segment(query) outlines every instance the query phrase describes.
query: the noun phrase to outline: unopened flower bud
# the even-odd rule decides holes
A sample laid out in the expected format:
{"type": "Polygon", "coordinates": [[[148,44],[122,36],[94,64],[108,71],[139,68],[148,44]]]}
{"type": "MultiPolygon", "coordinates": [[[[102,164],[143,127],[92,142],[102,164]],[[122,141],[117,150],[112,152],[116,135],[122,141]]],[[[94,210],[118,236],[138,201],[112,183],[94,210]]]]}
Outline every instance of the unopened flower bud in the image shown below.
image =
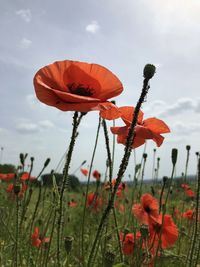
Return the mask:
{"type": "Polygon", "coordinates": [[[104,266],[107,267],[112,267],[114,263],[115,259],[115,254],[113,252],[109,251],[107,251],[106,253],[105,251],[104,262],[104,266]]]}
{"type": "Polygon", "coordinates": [[[44,164],[45,169],[48,165],[50,161],[50,158],[47,158],[44,164]]]}
{"type": "Polygon", "coordinates": [[[144,78],[149,79],[151,79],[154,75],[156,71],[156,67],[154,65],[150,64],[146,64],[144,68],[143,73],[144,78]]]}
{"type": "Polygon", "coordinates": [[[163,178],[163,182],[165,185],[168,179],[167,175],[166,177],[165,175],[163,178]]]}
{"type": "Polygon", "coordinates": [[[72,249],[72,244],[74,240],[75,239],[71,236],[66,236],[64,240],[65,249],[68,255],[71,251],[72,249]]]}
{"type": "Polygon", "coordinates": [[[175,165],[177,161],[178,150],[175,148],[173,148],[172,151],[171,156],[172,160],[172,164],[175,165]]]}
{"type": "Polygon", "coordinates": [[[23,166],[24,164],[24,157],[23,153],[20,153],[20,161],[23,166]]]}
{"type": "Polygon", "coordinates": [[[143,158],[146,159],[147,157],[147,153],[143,153],[143,158]]]}
{"type": "Polygon", "coordinates": [[[188,152],[191,148],[191,146],[190,145],[186,145],[186,149],[188,152]]]}
{"type": "Polygon", "coordinates": [[[18,195],[21,189],[21,188],[20,184],[15,184],[13,190],[16,195],[18,195]]]}

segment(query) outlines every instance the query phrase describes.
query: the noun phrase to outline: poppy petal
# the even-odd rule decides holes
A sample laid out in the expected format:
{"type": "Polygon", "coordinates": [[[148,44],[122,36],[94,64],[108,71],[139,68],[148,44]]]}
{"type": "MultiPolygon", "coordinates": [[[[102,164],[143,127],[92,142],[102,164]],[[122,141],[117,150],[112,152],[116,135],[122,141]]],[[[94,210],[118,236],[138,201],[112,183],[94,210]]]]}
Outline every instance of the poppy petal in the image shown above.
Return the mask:
{"type": "Polygon", "coordinates": [[[156,118],[149,118],[143,121],[143,126],[148,128],[149,129],[153,132],[158,134],[165,133],[169,133],[170,131],[169,127],[161,120],[156,118]]]}

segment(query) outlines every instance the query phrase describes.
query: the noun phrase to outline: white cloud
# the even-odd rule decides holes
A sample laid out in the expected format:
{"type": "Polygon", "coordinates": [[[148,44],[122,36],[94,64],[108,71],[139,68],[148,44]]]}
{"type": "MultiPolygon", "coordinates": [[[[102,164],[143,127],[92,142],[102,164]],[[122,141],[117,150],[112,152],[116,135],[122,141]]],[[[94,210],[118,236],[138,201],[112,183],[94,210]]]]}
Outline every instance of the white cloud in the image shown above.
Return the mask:
{"type": "Polygon", "coordinates": [[[87,25],[85,29],[86,31],[91,33],[94,34],[100,29],[100,27],[97,21],[92,21],[91,23],[87,25]]]}
{"type": "Polygon", "coordinates": [[[182,136],[190,134],[188,135],[191,135],[197,133],[199,133],[200,129],[200,124],[198,123],[184,123],[180,121],[178,121],[172,126],[172,130],[171,132],[182,136]]]}
{"type": "Polygon", "coordinates": [[[39,107],[46,108],[47,106],[38,100],[36,96],[33,94],[28,94],[30,95],[26,95],[26,100],[31,109],[34,109],[39,107]]]}
{"type": "Polygon", "coordinates": [[[32,17],[30,9],[21,9],[16,11],[16,15],[20,16],[25,22],[29,23],[30,22],[32,17]]]}
{"type": "Polygon", "coordinates": [[[32,122],[28,119],[21,118],[16,121],[16,128],[17,132],[24,134],[28,134],[40,132],[48,129],[51,128],[55,127],[55,125],[49,120],[42,120],[37,123],[32,122]]]}
{"type": "Polygon", "coordinates": [[[32,43],[32,41],[26,38],[22,38],[20,42],[20,46],[22,49],[26,49],[29,48],[32,43]]]}
{"type": "Polygon", "coordinates": [[[35,133],[39,131],[39,126],[37,124],[33,123],[28,120],[24,119],[20,119],[17,124],[16,126],[16,130],[20,133],[27,134],[35,133]]]}
{"type": "Polygon", "coordinates": [[[164,117],[168,117],[177,115],[190,111],[198,113],[200,113],[200,99],[184,98],[179,98],[176,103],[169,105],[165,102],[160,100],[156,100],[149,104],[147,108],[143,108],[145,112],[149,112],[154,115],[164,117]]]}
{"type": "Polygon", "coordinates": [[[53,128],[55,125],[49,120],[41,120],[43,121],[39,121],[38,125],[39,123],[39,127],[40,126],[43,128],[53,128]]]}

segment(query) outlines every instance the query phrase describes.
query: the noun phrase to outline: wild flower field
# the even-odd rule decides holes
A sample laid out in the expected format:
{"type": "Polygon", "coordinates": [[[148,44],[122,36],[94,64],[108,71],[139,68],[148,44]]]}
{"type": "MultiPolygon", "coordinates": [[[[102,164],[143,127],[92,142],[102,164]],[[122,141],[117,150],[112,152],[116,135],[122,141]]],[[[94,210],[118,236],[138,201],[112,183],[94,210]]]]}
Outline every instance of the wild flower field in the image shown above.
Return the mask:
{"type": "MultiPolygon", "coordinates": [[[[155,73],[155,65],[147,64],[144,68],[142,90],[134,106],[117,107],[114,102],[108,100],[122,93],[123,86],[119,79],[109,70],[100,65],[67,60],[56,62],[44,67],[37,72],[34,78],[34,84],[36,95],[41,102],[64,111],[73,111],[72,131],[67,150],[62,174],[58,175],[55,171],[45,177],[45,169],[50,161],[49,157],[45,162],[44,166],[37,177],[33,177],[34,158],[22,153],[20,155],[20,165],[11,171],[1,164],[0,183],[0,267],[13,266],[17,267],[33,266],[110,267],[179,266],[194,267],[200,264],[200,162],[199,152],[196,152],[196,166],[195,175],[192,179],[187,172],[190,155],[190,146],[186,146],[186,161],[183,165],[182,177],[176,178],[175,171],[178,158],[178,149],[172,148],[171,154],[171,169],[162,179],[158,179],[159,167],[159,157],[153,171],[153,178],[149,183],[145,179],[144,172],[148,155],[144,152],[139,164],[135,164],[129,182],[124,180],[125,174],[132,151],[145,144],[150,138],[158,147],[162,145],[164,138],[161,134],[170,133],[170,127],[163,121],[155,117],[144,119],[142,108],[147,100],[147,95],[150,91],[150,81],[155,73]],[[79,184],[74,176],[70,175],[70,165],[73,158],[77,138],[81,138],[78,133],[78,128],[83,118],[95,110],[99,112],[96,137],[90,164],[88,169],[80,167],[80,171],[87,179],[87,184],[79,184]],[[106,162],[106,170],[95,170],[93,164],[96,153],[100,127],[104,132],[107,155],[106,162]],[[124,145],[124,153],[119,166],[114,166],[115,148],[118,143],[124,145]],[[113,178],[113,167],[118,169],[117,176],[113,178]],[[106,121],[113,121],[113,125],[109,130],[106,121]],[[110,140],[110,130],[114,138],[110,140]],[[118,125],[117,119],[121,120],[118,125]]],[[[155,148],[152,160],[155,164],[156,156],[155,148]]]]}

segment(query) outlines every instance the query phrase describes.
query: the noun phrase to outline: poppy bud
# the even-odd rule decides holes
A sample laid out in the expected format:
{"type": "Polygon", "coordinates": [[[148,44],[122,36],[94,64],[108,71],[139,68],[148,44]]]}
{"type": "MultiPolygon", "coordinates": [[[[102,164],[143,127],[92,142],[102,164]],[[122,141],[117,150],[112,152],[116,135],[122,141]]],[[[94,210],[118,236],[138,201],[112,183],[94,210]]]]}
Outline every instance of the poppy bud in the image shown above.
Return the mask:
{"type": "Polygon", "coordinates": [[[160,161],[160,157],[158,157],[157,159],[158,163],[160,161]]]}
{"type": "Polygon", "coordinates": [[[197,157],[199,156],[199,152],[197,152],[195,153],[197,157]]]}
{"type": "Polygon", "coordinates": [[[156,71],[156,67],[154,65],[150,64],[146,64],[144,68],[143,73],[144,78],[148,79],[148,80],[152,78],[154,75],[156,71]]]}
{"type": "Polygon", "coordinates": [[[165,175],[163,178],[163,182],[165,185],[168,179],[167,175],[166,177],[165,175]]]}
{"type": "Polygon", "coordinates": [[[21,189],[21,188],[20,184],[15,184],[13,190],[16,195],[18,195],[21,189]]]}
{"type": "Polygon", "coordinates": [[[174,148],[172,150],[171,156],[172,160],[172,164],[175,165],[177,161],[178,149],[174,148]]]}
{"type": "Polygon", "coordinates": [[[24,157],[23,153],[20,153],[20,161],[23,166],[24,164],[24,157]]]}
{"type": "Polygon", "coordinates": [[[146,159],[147,157],[147,153],[143,153],[143,158],[146,159]]]}
{"type": "Polygon", "coordinates": [[[114,100],[112,100],[111,103],[115,105],[116,105],[116,101],[114,100]]]}
{"type": "Polygon", "coordinates": [[[154,147],[153,152],[156,152],[156,148],[155,149],[154,147]]]}
{"type": "Polygon", "coordinates": [[[186,145],[186,149],[188,152],[191,148],[191,146],[190,145],[186,145]]]}
{"type": "Polygon", "coordinates": [[[141,235],[143,239],[144,239],[148,238],[149,234],[149,230],[148,225],[143,225],[145,224],[141,225],[140,230],[141,235]]]}
{"type": "Polygon", "coordinates": [[[44,164],[45,169],[48,165],[50,161],[50,158],[47,158],[44,164]]]}
{"type": "Polygon", "coordinates": [[[107,251],[106,253],[105,251],[104,262],[104,266],[107,267],[112,267],[114,263],[115,259],[115,254],[113,252],[109,251],[107,251]]]}
{"type": "Polygon", "coordinates": [[[71,236],[66,236],[68,237],[65,237],[64,241],[65,249],[68,255],[71,251],[72,249],[72,244],[74,240],[75,239],[71,236]]]}
{"type": "Polygon", "coordinates": [[[87,161],[85,159],[81,164],[82,167],[87,161]]]}

